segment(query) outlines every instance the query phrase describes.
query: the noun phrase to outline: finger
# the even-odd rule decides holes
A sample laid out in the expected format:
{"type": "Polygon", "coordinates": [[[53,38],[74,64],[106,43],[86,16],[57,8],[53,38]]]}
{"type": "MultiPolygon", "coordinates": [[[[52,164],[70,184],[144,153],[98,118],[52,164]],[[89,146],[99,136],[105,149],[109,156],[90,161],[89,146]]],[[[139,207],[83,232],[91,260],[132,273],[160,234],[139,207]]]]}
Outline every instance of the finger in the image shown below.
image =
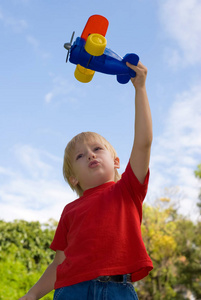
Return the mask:
{"type": "Polygon", "coordinates": [[[144,66],[141,61],[139,61],[137,66],[140,67],[144,67],[144,66]]]}
{"type": "Polygon", "coordinates": [[[126,62],[126,65],[130,68],[134,70],[138,69],[136,68],[138,67],[128,62],[126,62]]]}
{"type": "Polygon", "coordinates": [[[142,65],[138,66],[139,65],[136,66],[131,64],[127,62],[128,63],[126,63],[128,67],[134,71],[135,71],[135,73],[140,75],[141,74],[142,74],[144,70],[141,66],[142,65]]]}
{"type": "Polygon", "coordinates": [[[128,62],[126,62],[127,67],[128,67],[136,73],[136,76],[140,71],[140,70],[138,66],[133,65],[128,62]]]}
{"type": "Polygon", "coordinates": [[[135,68],[142,69],[146,69],[146,68],[141,62],[140,60],[137,65],[137,66],[130,64],[132,63],[126,62],[127,66],[131,67],[130,68],[134,67],[135,68]]]}

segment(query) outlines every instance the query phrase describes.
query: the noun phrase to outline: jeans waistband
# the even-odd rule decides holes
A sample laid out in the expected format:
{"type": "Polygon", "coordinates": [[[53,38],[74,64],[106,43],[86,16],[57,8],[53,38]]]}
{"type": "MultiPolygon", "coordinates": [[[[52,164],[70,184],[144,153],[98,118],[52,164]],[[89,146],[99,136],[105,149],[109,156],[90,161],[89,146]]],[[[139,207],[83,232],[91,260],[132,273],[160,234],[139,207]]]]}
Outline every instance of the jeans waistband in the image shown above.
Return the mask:
{"type": "Polygon", "coordinates": [[[101,282],[110,282],[108,281],[122,283],[128,282],[132,282],[131,279],[131,274],[126,274],[124,275],[118,275],[104,276],[100,276],[94,279],[95,280],[101,282]]]}

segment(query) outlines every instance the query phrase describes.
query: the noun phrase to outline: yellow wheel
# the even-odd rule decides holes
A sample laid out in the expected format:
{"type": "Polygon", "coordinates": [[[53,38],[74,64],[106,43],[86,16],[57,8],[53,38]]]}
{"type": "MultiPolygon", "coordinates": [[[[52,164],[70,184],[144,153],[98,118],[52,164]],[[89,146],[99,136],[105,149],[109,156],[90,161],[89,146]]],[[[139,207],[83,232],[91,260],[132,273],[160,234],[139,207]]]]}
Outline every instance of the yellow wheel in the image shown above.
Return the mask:
{"type": "Polygon", "coordinates": [[[75,78],[79,81],[85,83],[87,83],[91,81],[95,72],[95,71],[85,68],[78,64],[76,67],[74,74],[75,78]]]}
{"type": "Polygon", "coordinates": [[[93,33],[95,34],[90,34],[87,39],[85,46],[85,50],[91,55],[96,56],[101,56],[103,54],[107,44],[107,41],[105,37],[99,34],[93,33]]]}

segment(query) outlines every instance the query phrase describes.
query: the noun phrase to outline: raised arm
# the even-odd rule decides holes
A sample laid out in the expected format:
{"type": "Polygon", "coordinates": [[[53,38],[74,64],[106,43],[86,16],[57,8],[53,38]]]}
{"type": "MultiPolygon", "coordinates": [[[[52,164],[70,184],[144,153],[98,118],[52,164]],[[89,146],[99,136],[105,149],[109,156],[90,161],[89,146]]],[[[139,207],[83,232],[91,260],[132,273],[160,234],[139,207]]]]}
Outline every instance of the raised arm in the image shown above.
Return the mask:
{"type": "Polygon", "coordinates": [[[37,300],[41,298],[48,293],[54,289],[54,284],[56,280],[56,270],[58,265],[62,263],[65,258],[64,252],[62,251],[56,251],[56,253],[55,257],[53,261],[48,267],[36,284],[30,289],[26,295],[19,299],[20,300],[37,300]]]}
{"type": "Polygon", "coordinates": [[[134,70],[136,73],[136,77],[131,79],[132,82],[135,88],[135,133],[133,146],[130,158],[131,167],[135,175],[142,184],[145,179],[149,167],[150,155],[152,140],[152,121],[150,108],[149,104],[145,85],[147,73],[147,69],[140,61],[137,66],[132,65],[127,62],[127,66],[134,70]]]}

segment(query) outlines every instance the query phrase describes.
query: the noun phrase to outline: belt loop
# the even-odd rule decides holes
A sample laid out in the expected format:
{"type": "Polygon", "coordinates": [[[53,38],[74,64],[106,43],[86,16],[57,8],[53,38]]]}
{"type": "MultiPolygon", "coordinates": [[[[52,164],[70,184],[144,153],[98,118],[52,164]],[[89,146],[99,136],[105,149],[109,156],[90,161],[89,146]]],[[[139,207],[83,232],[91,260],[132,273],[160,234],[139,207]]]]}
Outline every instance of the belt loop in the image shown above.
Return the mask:
{"type": "Polygon", "coordinates": [[[123,285],[126,285],[127,283],[127,274],[123,275],[123,285]]]}

